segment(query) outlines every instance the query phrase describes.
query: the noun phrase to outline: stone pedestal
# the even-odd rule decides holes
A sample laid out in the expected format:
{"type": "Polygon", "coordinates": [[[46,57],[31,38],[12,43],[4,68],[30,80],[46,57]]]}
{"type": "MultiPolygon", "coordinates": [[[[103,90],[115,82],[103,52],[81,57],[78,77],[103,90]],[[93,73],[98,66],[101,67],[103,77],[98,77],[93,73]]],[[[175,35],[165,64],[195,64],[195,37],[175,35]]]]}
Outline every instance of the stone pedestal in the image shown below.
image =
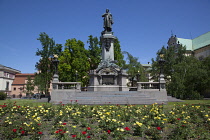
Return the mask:
{"type": "Polygon", "coordinates": [[[100,38],[100,40],[102,44],[102,60],[106,60],[108,59],[112,61],[114,61],[114,42],[115,36],[113,36],[112,32],[102,32],[102,34],[100,38]]]}
{"type": "Polygon", "coordinates": [[[102,32],[102,34],[100,38],[100,40],[102,44],[102,60],[98,66],[98,68],[94,70],[91,70],[89,76],[90,74],[90,79],[89,84],[88,91],[127,91],[129,90],[126,84],[127,84],[127,75],[126,71],[122,70],[119,66],[115,64],[114,55],[114,41],[115,37],[112,32],[102,32]]]}
{"type": "Polygon", "coordinates": [[[164,74],[160,74],[159,85],[160,83],[160,90],[165,90],[166,89],[165,86],[166,82],[164,78],[164,74]]]}

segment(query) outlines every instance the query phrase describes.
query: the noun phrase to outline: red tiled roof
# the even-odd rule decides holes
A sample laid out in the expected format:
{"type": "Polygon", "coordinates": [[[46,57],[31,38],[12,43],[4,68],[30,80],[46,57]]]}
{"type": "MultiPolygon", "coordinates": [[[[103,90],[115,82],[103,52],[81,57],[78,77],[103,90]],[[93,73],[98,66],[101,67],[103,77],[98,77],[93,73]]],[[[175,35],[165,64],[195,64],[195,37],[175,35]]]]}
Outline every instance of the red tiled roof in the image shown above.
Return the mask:
{"type": "Polygon", "coordinates": [[[35,75],[36,74],[25,73],[23,74],[17,74],[16,73],[15,78],[13,82],[12,85],[18,85],[16,84],[21,85],[27,84],[25,82],[26,79],[27,81],[27,77],[30,76],[32,77],[33,80],[33,78],[35,75]]]}

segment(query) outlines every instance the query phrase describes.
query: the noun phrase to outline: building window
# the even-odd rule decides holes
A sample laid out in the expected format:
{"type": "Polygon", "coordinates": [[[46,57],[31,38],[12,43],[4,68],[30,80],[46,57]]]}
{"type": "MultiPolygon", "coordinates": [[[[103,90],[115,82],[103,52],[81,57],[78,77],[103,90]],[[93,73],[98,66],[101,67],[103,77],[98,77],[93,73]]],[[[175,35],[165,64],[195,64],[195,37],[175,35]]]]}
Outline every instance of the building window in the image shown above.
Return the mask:
{"type": "Polygon", "coordinates": [[[14,87],[13,90],[16,91],[16,87],[14,87]]]}
{"type": "Polygon", "coordinates": [[[9,82],[6,82],[6,89],[8,92],[9,88],[9,82]]]}

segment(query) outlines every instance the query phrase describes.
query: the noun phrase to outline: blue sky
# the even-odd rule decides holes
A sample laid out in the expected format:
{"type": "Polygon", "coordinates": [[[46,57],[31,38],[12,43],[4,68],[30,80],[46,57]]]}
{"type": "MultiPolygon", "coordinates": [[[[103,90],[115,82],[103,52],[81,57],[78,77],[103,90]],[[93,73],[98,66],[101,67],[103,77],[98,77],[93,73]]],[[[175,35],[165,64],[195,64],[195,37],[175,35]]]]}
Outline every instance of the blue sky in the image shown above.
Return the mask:
{"type": "Polygon", "coordinates": [[[101,32],[103,29],[103,18],[100,16],[105,12],[106,8],[110,9],[114,19],[113,30],[114,34],[120,41],[122,51],[127,51],[134,56],[139,58],[139,61],[143,64],[151,62],[151,58],[155,58],[157,51],[164,45],[166,46],[168,40],[171,35],[171,31],[180,38],[195,38],[202,34],[210,31],[210,0],[128,0],[0,0],[0,64],[19,70],[23,73],[31,73],[35,72],[35,65],[40,58],[35,55],[37,48],[41,49],[42,47],[40,43],[37,39],[41,32],[45,32],[57,42],[55,43],[64,44],[67,39],[75,38],[84,42],[86,48],[88,47],[87,40],[89,35],[91,35],[99,37],[101,32]]]}

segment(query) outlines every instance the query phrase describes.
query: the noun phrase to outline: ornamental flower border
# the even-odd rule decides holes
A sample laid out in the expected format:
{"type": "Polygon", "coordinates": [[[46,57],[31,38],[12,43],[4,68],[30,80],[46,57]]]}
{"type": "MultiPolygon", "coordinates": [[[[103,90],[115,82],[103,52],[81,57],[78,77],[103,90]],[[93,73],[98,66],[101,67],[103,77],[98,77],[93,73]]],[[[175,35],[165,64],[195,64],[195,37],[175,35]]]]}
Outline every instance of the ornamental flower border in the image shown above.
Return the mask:
{"type": "Polygon", "coordinates": [[[65,105],[61,103],[60,105],[45,105],[34,107],[26,105],[17,107],[16,102],[12,103],[0,105],[0,137],[3,139],[14,139],[18,138],[23,139],[47,139],[51,140],[60,139],[64,140],[75,139],[119,139],[123,140],[136,139],[210,139],[210,108],[202,104],[198,105],[174,105],[171,110],[164,109],[164,105],[160,105],[156,104],[140,106],[138,105],[106,105],[102,106],[98,105],[93,106],[73,104],[69,104],[65,105]]]}

